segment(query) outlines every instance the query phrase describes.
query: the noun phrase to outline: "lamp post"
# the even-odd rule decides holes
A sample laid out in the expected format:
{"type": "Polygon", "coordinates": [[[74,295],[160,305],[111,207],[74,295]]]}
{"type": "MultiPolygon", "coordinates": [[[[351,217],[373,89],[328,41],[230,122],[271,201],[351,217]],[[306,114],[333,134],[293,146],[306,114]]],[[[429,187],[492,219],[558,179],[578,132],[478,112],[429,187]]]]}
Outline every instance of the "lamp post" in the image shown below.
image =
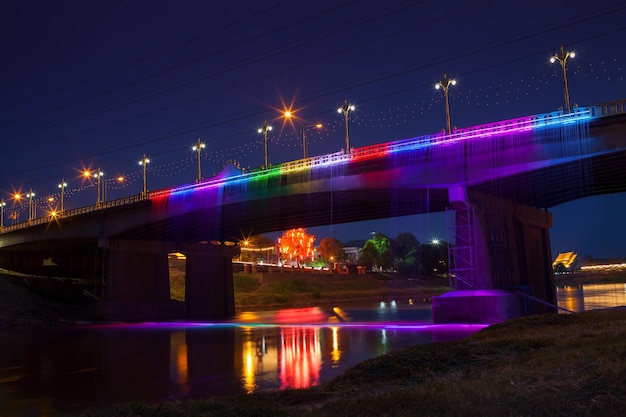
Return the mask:
{"type": "MultiPolygon", "coordinates": [[[[14,209],[13,213],[12,213],[11,217],[13,221],[12,224],[14,225],[19,222],[18,221],[19,215],[17,209],[14,209]]],[[[15,202],[14,204],[17,204],[19,202],[21,205],[21,201],[22,195],[18,192],[13,195],[13,200],[14,198],[15,202]]]]}
{"type": "Polygon", "coordinates": [[[306,125],[300,122],[294,117],[293,113],[289,111],[284,111],[284,117],[291,120],[296,123],[302,128],[303,152],[303,158],[307,159],[308,153],[307,132],[307,128],[312,127],[319,129],[323,126],[321,123],[313,124],[308,124],[306,125]]]}
{"type": "Polygon", "coordinates": [[[575,54],[573,51],[565,50],[563,44],[560,47],[560,53],[553,55],[550,59],[551,63],[559,62],[562,68],[563,80],[564,87],[565,107],[568,113],[571,112],[569,92],[568,87],[567,74],[567,70],[566,66],[568,58],[574,58],[575,54]]]}
{"type": "Polygon", "coordinates": [[[58,186],[61,190],[60,199],[61,206],[60,204],[60,212],[62,213],[64,210],[64,191],[67,184],[64,180],[63,178],[60,184],[59,183],[58,186]]]}
{"type": "Polygon", "coordinates": [[[151,161],[146,157],[145,153],[142,158],[139,162],[139,165],[143,166],[143,187],[142,196],[145,198],[147,194],[147,164],[151,161]]]}
{"type": "Polygon", "coordinates": [[[198,137],[197,144],[192,147],[192,150],[196,152],[197,154],[197,183],[201,182],[202,178],[201,173],[201,151],[204,147],[205,149],[205,144],[200,141],[200,137],[199,139],[198,137]]]}
{"type": "Polygon", "coordinates": [[[93,175],[94,179],[95,177],[97,181],[97,194],[96,207],[100,207],[101,204],[103,199],[103,197],[102,199],[103,193],[101,189],[101,179],[104,174],[103,173],[99,167],[96,172],[93,175]]]}
{"type": "Polygon", "coordinates": [[[347,99],[345,99],[343,105],[337,109],[338,113],[342,113],[343,112],[345,120],[345,129],[346,153],[350,153],[349,135],[348,130],[348,126],[349,112],[355,110],[355,106],[354,105],[350,105],[347,99]]]}
{"type": "Polygon", "coordinates": [[[33,198],[35,194],[31,188],[26,195],[27,196],[29,200],[29,212],[28,221],[31,221],[36,217],[35,208],[33,204],[33,198]]]}
{"type": "Polygon", "coordinates": [[[448,78],[444,72],[443,79],[438,82],[435,86],[436,89],[442,88],[444,92],[445,100],[446,121],[447,133],[451,135],[451,126],[449,106],[449,100],[448,91],[450,85],[456,85],[456,80],[448,78]]]}
{"type": "Polygon", "coordinates": [[[267,121],[265,119],[262,127],[258,129],[258,133],[262,133],[263,134],[264,142],[264,164],[263,168],[266,169],[268,168],[268,156],[267,139],[268,131],[272,131],[272,126],[268,125],[267,121]]]}
{"type": "Polygon", "coordinates": [[[7,205],[3,197],[0,201],[0,229],[1,231],[4,227],[4,207],[7,205]]]}

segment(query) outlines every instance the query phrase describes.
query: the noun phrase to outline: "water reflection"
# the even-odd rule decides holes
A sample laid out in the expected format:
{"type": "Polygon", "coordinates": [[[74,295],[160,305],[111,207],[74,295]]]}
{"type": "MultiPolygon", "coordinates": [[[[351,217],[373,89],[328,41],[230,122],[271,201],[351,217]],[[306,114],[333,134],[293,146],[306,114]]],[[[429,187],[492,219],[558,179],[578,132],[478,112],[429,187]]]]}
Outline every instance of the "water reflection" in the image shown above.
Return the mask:
{"type": "MultiPolygon", "coordinates": [[[[339,322],[326,315],[323,322],[302,324],[200,323],[153,323],[84,327],[45,333],[9,333],[0,335],[4,343],[0,344],[0,416],[58,415],[91,407],[99,407],[122,401],[143,400],[165,400],[249,393],[260,390],[310,387],[332,378],[358,362],[395,350],[418,344],[462,338],[485,326],[433,326],[426,322],[408,321],[412,312],[392,313],[396,321],[375,323],[380,312],[374,308],[367,319],[366,309],[343,310],[344,315],[363,318],[358,322],[339,322]]],[[[296,312],[288,311],[276,316],[292,321],[296,312]]],[[[422,314],[415,310],[412,317],[422,314]]]]}
{"type": "Polygon", "coordinates": [[[292,388],[305,388],[318,384],[322,359],[319,335],[320,329],[309,327],[292,327],[281,329],[280,364],[279,376],[281,389],[292,388]]]}
{"type": "Polygon", "coordinates": [[[575,312],[579,312],[596,309],[606,308],[610,308],[618,306],[626,306],[626,283],[614,283],[612,284],[588,284],[572,286],[565,285],[557,287],[557,298],[559,306],[575,312]]]}

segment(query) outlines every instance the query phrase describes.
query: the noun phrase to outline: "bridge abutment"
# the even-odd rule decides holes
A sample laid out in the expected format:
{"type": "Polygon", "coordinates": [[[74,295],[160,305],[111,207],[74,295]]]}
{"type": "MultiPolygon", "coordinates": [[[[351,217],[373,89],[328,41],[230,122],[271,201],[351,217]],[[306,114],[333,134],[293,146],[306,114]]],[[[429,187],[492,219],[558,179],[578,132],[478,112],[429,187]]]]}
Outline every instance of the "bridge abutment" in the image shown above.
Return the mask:
{"type": "Polygon", "coordinates": [[[455,245],[451,248],[452,260],[451,273],[456,276],[456,290],[432,299],[433,321],[437,323],[466,322],[497,322],[518,316],[555,312],[556,298],[554,278],[552,273],[549,228],[552,224],[552,218],[549,212],[483,193],[456,189],[450,189],[450,203],[455,210],[455,245]]]}

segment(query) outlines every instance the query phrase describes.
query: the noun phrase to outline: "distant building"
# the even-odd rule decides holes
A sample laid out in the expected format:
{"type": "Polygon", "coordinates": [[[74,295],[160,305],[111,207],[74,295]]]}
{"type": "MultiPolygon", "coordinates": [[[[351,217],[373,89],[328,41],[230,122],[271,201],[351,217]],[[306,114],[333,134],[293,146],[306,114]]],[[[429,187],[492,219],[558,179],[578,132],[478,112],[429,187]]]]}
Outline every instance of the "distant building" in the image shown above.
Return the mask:
{"type": "Polygon", "coordinates": [[[365,244],[366,240],[354,240],[345,243],[343,249],[347,262],[355,264],[357,263],[361,255],[361,249],[365,244]]]}
{"type": "Polygon", "coordinates": [[[560,253],[556,258],[552,264],[553,270],[558,273],[565,273],[577,271],[580,267],[580,259],[577,254],[572,251],[568,252],[560,253]]]}

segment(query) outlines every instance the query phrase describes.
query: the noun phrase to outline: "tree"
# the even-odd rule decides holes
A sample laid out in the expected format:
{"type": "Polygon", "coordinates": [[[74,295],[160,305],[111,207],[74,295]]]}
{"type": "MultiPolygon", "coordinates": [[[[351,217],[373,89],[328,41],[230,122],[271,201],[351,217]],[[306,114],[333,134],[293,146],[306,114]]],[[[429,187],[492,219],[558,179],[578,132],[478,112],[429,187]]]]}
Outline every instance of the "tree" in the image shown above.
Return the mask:
{"type": "Polygon", "coordinates": [[[395,245],[391,245],[394,250],[395,258],[404,259],[408,256],[410,252],[414,252],[416,248],[419,248],[420,244],[417,238],[411,233],[406,232],[398,235],[394,240],[395,245]]]}
{"type": "Polygon", "coordinates": [[[314,246],[315,236],[307,234],[305,228],[298,228],[285,231],[278,241],[280,253],[283,260],[296,261],[299,263],[303,263],[312,260],[314,255],[314,246]]]}
{"type": "Polygon", "coordinates": [[[343,249],[343,244],[338,240],[334,238],[326,237],[321,240],[320,245],[320,254],[324,260],[329,261],[332,259],[337,261],[345,259],[345,255],[343,249]]]}
{"type": "Polygon", "coordinates": [[[359,262],[363,265],[369,268],[375,265],[385,269],[390,268],[393,264],[393,254],[391,248],[391,242],[388,237],[378,232],[373,238],[367,240],[361,252],[361,256],[359,262]]]}
{"type": "Polygon", "coordinates": [[[389,238],[385,235],[381,233],[378,233],[374,236],[373,241],[378,251],[377,265],[382,268],[386,270],[393,266],[393,254],[391,248],[391,242],[389,238]]]}
{"type": "Polygon", "coordinates": [[[361,251],[361,254],[359,259],[359,263],[365,267],[365,268],[370,269],[377,264],[378,255],[378,251],[372,239],[369,239],[364,245],[361,251]]]}

